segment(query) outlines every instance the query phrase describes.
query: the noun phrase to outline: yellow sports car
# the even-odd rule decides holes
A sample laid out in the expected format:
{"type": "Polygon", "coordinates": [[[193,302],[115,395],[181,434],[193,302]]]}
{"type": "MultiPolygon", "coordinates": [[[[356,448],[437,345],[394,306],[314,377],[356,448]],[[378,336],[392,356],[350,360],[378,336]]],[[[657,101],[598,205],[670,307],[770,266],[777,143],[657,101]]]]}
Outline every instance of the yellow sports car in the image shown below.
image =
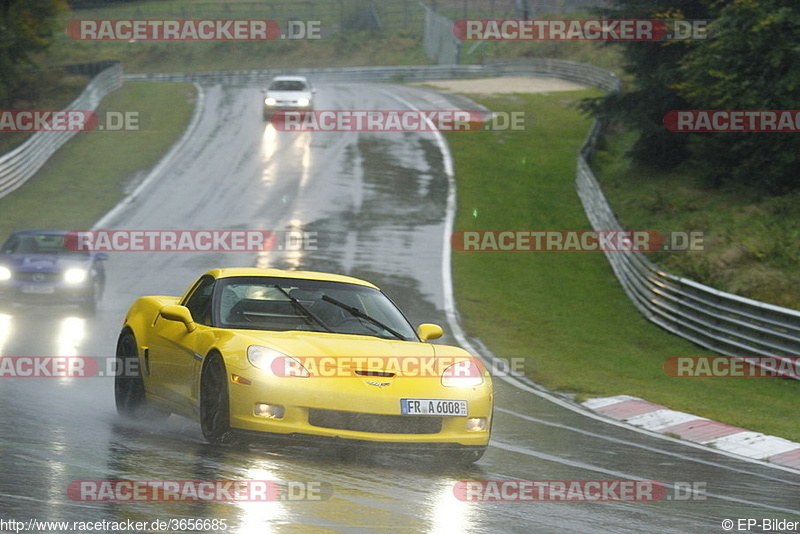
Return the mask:
{"type": "Polygon", "coordinates": [[[148,417],[156,413],[174,413],[199,420],[205,439],[220,444],[240,433],[256,432],[289,437],[314,436],[364,443],[394,443],[431,452],[443,451],[447,458],[469,462],[480,459],[488,444],[492,420],[493,393],[490,375],[479,360],[460,348],[428,343],[442,335],[441,327],[423,323],[415,330],[394,303],[375,286],[363,280],[326,273],[249,268],[215,269],[203,275],[182,297],[151,296],[139,298],[128,311],[116,349],[123,371],[115,379],[116,410],[125,417],[148,417]]]}

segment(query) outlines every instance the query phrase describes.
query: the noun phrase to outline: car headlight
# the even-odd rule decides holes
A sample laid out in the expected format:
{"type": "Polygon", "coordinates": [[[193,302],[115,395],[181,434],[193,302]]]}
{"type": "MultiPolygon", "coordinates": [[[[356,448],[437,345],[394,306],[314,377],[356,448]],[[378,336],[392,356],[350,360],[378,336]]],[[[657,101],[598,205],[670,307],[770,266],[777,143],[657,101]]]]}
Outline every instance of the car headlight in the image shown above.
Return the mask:
{"type": "Polygon", "coordinates": [[[441,382],[443,386],[450,387],[471,387],[480,385],[484,382],[482,370],[474,361],[469,360],[465,360],[453,364],[447,367],[442,374],[441,382]]]}
{"type": "Polygon", "coordinates": [[[266,98],[264,102],[266,106],[274,106],[277,102],[275,98],[269,97],[270,98],[266,98]]]}
{"type": "Polygon", "coordinates": [[[72,268],[65,271],[64,276],[64,281],[69,284],[78,284],[82,283],[87,279],[88,273],[87,269],[76,268],[72,268]]]}
{"type": "Polygon", "coordinates": [[[255,345],[248,346],[247,354],[248,360],[254,367],[267,371],[276,376],[283,377],[309,377],[310,374],[300,361],[276,350],[261,346],[255,345]]]}
{"type": "Polygon", "coordinates": [[[6,267],[2,266],[0,266],[0,281],[3,281],[10,280],[12,276],[11,270],[6,267]]]}
{"type": "Polygon", "coordinates": [[[309,105],[310,103],[310,99],[306,98],[299,98],[298,101],[298,105],[301,107],[305,107],[309,105]]]}

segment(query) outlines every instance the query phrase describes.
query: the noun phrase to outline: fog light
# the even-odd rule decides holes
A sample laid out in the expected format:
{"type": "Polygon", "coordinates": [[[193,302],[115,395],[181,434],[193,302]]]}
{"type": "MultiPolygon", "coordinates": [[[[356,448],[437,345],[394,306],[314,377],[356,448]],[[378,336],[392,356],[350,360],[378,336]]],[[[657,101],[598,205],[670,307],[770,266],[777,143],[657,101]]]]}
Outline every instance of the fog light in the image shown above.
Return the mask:
{"type": "Polygon", "coordinates": [[[274,405],[262,403],[255,403],[254,415],[256,416],[269,418],[280,419],[284,417],[284,407],[281,405],[274,405]]]}
{"type": "Polygon", "coordinates": [[[466,431],[482,431],[486,430],[486,418],[468,418],[466,421],[466,431]]]}

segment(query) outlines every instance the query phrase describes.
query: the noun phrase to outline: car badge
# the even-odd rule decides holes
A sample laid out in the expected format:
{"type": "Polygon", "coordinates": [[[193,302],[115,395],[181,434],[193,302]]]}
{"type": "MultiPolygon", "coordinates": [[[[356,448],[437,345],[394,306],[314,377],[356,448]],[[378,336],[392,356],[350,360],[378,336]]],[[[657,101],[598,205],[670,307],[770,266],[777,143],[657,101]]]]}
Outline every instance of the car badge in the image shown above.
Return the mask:
{"type": "Polygon", "coordinates": [[[46,277],[44,273],[34,273],[32,276],[32,280],[38,282],[44,281],[46,277]]]}
{"type": "Polygon", "coordinates": [[[367,384],[379,387],[383,387],[391,385],[391,382],[378,382],[366,381],[367,384]]]}

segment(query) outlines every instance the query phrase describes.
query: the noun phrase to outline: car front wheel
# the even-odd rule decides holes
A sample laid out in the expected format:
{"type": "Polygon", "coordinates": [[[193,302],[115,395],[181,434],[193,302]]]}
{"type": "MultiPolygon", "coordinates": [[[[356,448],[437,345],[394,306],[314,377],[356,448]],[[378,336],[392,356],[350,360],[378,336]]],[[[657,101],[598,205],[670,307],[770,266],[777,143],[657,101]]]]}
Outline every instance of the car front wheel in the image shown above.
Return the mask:
{"type": "Polygon", "coordinates": [[[224,362],[219,354],[213,354],[209,359],[203,370],[201,377],[200,408],[200,419],[201,427],[204,438],[213,444],[227,443],[231,441],[229,398],[227,378],[227,373],[224,362]]]}

